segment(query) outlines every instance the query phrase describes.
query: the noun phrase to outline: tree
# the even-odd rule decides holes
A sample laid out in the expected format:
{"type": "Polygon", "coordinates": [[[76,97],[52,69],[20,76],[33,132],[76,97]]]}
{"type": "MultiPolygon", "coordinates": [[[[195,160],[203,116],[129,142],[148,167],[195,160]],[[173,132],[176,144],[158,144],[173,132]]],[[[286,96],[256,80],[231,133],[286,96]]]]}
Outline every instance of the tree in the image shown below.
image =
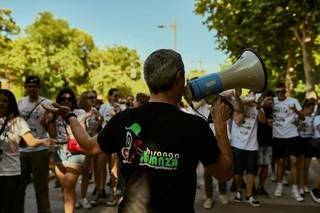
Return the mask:
{"type": "Polygon", "coordinates": [[[19,26],[15,23],[11,16],[12,11],[8,9],[0,9],[0,53],[1,53],[7,48],[8,48],[10,41],[11,41],[10,36],[19,34],[20,30],[19,26]]]}
{"type": "Polygon", "coordinates": [[[319,34],[319,23],[315,20],[319,20],[319,4],[316,4],[316,0],[303,1],[285,0],[274,1],[262,0],[226,0],[222,1],[212,0],[196,0],[196,14],[206,16],[205,24],[210,30],[217,29],[217,34],[218,48],[230,53],[232,58],[239,56],[245,47],[251,47],[257,51],[265,63],[269,74],[274,80],[271,84],[278,80],[287,78],[289,82],[294,81],[295,76],[300,76],[300,69],[305,71],[303,77],[306,79],[307,91],[311,93],[314,89],[315,81],[310,79],[315,79],[315,65],[312,51],[315,46],[315,36],[319,34]]]}
{"type": "Polygon", "coordinates": [[[107,50],[100,50],[94,54],[95,61],[99,60],[99,66],[90,73],[90,82],[99,93],[107,95],[108,90],[112,87],[117,87],[123,96],[134,94],[138,92],[143,92],[147,91],[146,87],[141,78],[141,62],[136,50],[131,50],[126,47],[120,46],[116,46],[105,49],[107,50]]]}

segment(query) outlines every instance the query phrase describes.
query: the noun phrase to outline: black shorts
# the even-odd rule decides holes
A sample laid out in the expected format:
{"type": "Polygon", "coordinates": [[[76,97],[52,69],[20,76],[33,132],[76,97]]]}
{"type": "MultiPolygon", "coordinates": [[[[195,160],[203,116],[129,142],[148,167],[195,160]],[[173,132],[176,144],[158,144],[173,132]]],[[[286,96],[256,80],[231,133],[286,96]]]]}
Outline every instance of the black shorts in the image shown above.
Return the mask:
{"type": "Polygon", "coordinates": [[[301,150],[301,146],[300,137],[293,137],[291,138],[273,138],[272,146],[273,150],[273,156],[276,158],[285,158],[291,155],[296,156],[302,155],[303,154],[303,150],[301,150]]]}
{"type": "Polygon", "coordinates": [[[300,143],[301,151],[304,153],[302,153],[306,158],[310,158],[314,157],[314,151],[312,150],[311,143],[310,143],[312,139],[313,138],[305,138],[301,137],[300,139],[300,143]]]}
{"type": "Polygon", "coordinates": [[[320,159],[320,138],[316,138],[318,139],[313,139],[309,141],[310,145],[310,149],[312,150],[312,157],[317,157],[315,158],[320,159]]]}
{"type": "Polygon", "coordinates": [[[240,175],[242,175],[245,170],[247,174],[254,174],[256,173],[257,165],[257,161],[258,151],[253,151],[243,150],[233,147],[232,148],[233,155],[234,169],[234,173],[240,175]]]}

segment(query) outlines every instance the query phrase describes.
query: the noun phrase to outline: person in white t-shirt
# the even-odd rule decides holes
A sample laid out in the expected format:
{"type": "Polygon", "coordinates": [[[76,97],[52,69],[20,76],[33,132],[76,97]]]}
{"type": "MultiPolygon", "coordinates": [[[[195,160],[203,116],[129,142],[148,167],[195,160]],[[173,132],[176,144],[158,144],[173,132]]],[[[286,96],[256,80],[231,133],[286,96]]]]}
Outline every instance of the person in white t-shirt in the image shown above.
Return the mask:
{"type": "MultiPolygon", "coordinates": [[[[49,191],[48,183],[49,167],[49,152],[47,146],[40,146],[36,147],[20,147],[21,159],[21,193],[18,199],[20,200],[20,205],[22,209],[24,208],[25,192],[26,188],[31,181],[31,175],[32,175],[37,204],[37,208],[39,212],[50,212],[49,191]]],[[[40,104],[50,105],[51,101],[39,95],[41,87],[41,83],[39,77],[35,76],[28,76],[25,81],[25,88],[27,96],[24,97],[18,101],[18,105],[21,116],[25,119],[29,126],[34,137],[41,138],[48,138],[47,127],[43,123],[45,111],[40,104]]]]}
{"type": "Polygon", "coordinates": [[[22,192],[20,191],[21,171],[21,165],[19,149],[19,144],[22,138],[23,138],[27,145],[33,147],[37,147],[45,145],[46,147],[55,145],[55,141],[47,138],[43,139],[36,139],[33,135],[26,121],[18,115],[20,115],[15,97],[11,91],[4,89],[0,89],[0,139],[0,184],[1,188],[0,193],[0,212],[23,212],[23,207],[21,207],[21,201],[17,199],[22,192]]]}
{"type": "MultiPolygon", "coordinates": [[[[120,176],[120,163],[119,161],[116,153],[112,153],[111,158],[109,160],[109,167],[110,177],[111,183],[107,184],[110,185],[112,190],[114,199],[107,204],[110,205],[116,205],[121,197],[122,197],[123,187],[122,179],[120,176]]],[[[119,90],[116,88],[111,88],[108,92],[108,99],[109,103],[106,103],[101,106],[99,112],[102,117],[103,121],[102,126],[103,128],[109,120],[118,113],[125,110],[126,109],[125,105],[120,104],[119,100],[120,98],[119,90]]],[[[101,157],[101,161],[99,161],[100,166],[101,165],[105,165],[106,164],[108,160],[108,156],[104,153],[100,153],[101,157]]],[[[102,186],[101,193],[105,192],[104,191],[104,186],[102,186]]],[[[109,192],[110,190],[109,185],[106,191],[109,192]]]]}
{"type": "Polygon", "coordinates": [[[304,120],[300,120],[299,123],[298,129],[301,140],[300,139],[301,145],[301,150],[303,151],[302,155],[299,156],[300,167],[299,184],[299,192],[303,198],[305,193],[309,192],[309,190],[306,185],[308,181],[309,169],[310,164],[313,156],[313,152],[311,144],[311,142],[313,135],[314,130],[313,129],[313,122],[314,118],[313,114],[315,106],[315,99],[306,99],[303,103],[301,113],[305,114],[304,115],[304,120]]]}
{"type": "Polygon", "coordinates": [[[256,207],[261,205],[260,202],[255,199],[253,195],[253,188],[255,180],[255,176],[257,168],[257,161],[258,147],[257,133],[258,121],[265,124],[266,120],[263,110],[254,102],[254,98],[250,99],[250,97],[254,97],[254,93],[249,93],[248,98],[241,100],[240,96],[241,94],[241,90],[237,90],[235,95],[234,110],[233,120],[231,130],[231,144],[233,153],[234,167],[234,177],[236,185],[236,192],[235,201],[239,203],[242,199],[241,187],[243,175],[245,170],[246,176],[246,201],[251,205],[256,207]]]}
{"type": "MultiPolygon", "coordinates": [[[[75,207],[76,193],[76,185],[77,181],[82,169],[85,159],[85,155],[81,152],[69,150],[68,141],[75,141],[74,136],[68,123],[64,120],[62,116],[55,116],[51,113],[47,113],[45,121],[48,126],[48,131],[51,138],[56,138],[59,148],[56,149],[54,155],[55,167],[55,171],[60,183],[61,187],[62,194],[62,198],[64,202],[64,213],[70,213],[74,212],[75,207]]],[[[73,91],[69,88],[65,88],[60,90],[57,96],[56,101],[58,104],[69,107],[74,114],[76,114],[79,121],[84,128],[85,111],[77,108],[77,104],[76,97],[73,91]]]]}
{"type": "Polygon", "coordinates": [[[289,157],[290,161],[291,172],[292,186],[292,195],[297,201],[302,202],[304,199],[300,194],[298,190],[298,173],[297,168],[298,160],[298,156],[302,154],[300,147],[298,128],[297,128],[299,117],[303,120],[302,115],[303,116],[300,112],[301,108],[300,104],[296,98],[286,97],[286,86],[282,83],[276,84],[276,97],[274,98],[273,117],[274,115],[273,124],[273,155],[276,161],[276,166],[277,186],[274,195],[277,197],[281,197],[283,193],[283,184],[284,166],[285,158],[289,157]]]}

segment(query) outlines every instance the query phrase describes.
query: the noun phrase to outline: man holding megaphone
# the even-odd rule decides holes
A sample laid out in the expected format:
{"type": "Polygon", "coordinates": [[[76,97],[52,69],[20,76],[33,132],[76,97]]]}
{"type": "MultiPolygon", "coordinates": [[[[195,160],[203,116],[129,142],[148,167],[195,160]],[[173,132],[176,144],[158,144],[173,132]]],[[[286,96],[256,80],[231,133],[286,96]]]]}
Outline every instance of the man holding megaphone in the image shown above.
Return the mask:
{"type": "Polygon", "coordinates": [[[181,56],[173,50],[165,49],[160,49],[149,55],[144,64],[144,77],[151,93],[150,101],[142,106],[135,108],[131,108],[119,113],[108,122],[98,136],[90,137],[82,127],[68,107],[55,104],[53,108],[45,107],[49,111],[61,114],[69,124],[76,139],[86,154],[95,154],[101,152],[110,153],[117,153],[121,162],[122,174],[126,182],[126,187],[123,199],[119,207],[118,212],[142,213],[147,212],[194,212],[194,205],[197,177],[196,170],[199,160],[208,172],[217,179],[223,181],[229,180],[233,174],[233,162],[231,149],[227,134],[227,121],[231,116],[232,109],[223,102],[221,97],[217,97],[214,101],[210,112],[215,126],[216,134],[215,136],[204,119],[186,113],[176,108],[183,94],[185,86],[185,75],[184,66],[181,56]],[[128,161],[128,156],[132,156],[128,161]]]}

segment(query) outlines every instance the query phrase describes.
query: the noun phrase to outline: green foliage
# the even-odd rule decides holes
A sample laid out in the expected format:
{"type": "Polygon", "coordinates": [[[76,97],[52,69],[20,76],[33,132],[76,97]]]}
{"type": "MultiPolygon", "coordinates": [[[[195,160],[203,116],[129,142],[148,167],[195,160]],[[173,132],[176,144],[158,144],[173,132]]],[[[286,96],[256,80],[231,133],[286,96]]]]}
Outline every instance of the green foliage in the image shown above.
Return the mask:
{"type": "Polygon", "coordinates": [[[134,94],[141,91],[144,92],[146,91],[146,87],[142,84],[141,73],[141,65],[139,57],[135,50],[131,50],[125,47],[119,46],[115,46],[99,52],[96,52],[91,56],[95,58],[96,64],[100,58],[98,67],[92,70],[89,76],[90,82],[99,93],[103,94],[107,94],[108,90],[112,87],[118,88],[123,96],[126,96],[130,94],[134,94]]]}
{"type": "Polygon", "coordinates": [[[205,16],[204,26],[205,24],[209,30],[216,30],[216,35],[218,48],[230,54],[231,59],[234,60],[241,54],[244,48],[250,47],[257,51],[265,64],[269,75],[269,87],[280,80],[284,81],[288,69],[293,68],[295,72],[295,83],[297,84],[298,79],[304,79],[311,76],[309,71],[304,70],[303,64],[308,63],[312,65],[312,58],[308,59],[302,58],[302,48],[310,44],[311,49],[316,50],[314,43],[315,39],[319,34],[320,27],[319,20],[320,16],[319,3],[315,0],[306,1],[286,0],[271,1],[267,0],[196,0],[195,14],[205,16]],[[298,37],[305,36],[304,38],[310,41],[306,44],[300,44],[298,37]]]}
{"type": "MultiPolygon", "coordinates": [[[[70,87],[78,94],[86,90],[95,89],[101,94],[106,94],[111,87],[117,87],[123,95],[134,94],[138,92],[147,92],[147,88],[144,82],[141,78],[141,62],[136,50],[132,50],[122,46],[116,46],[101,50],[95,47],[94,41],[91,36],[81,30],[70,27],[67,21],[60,19],[56,19],[50,12],[41,12],[32,25],[27,26],[25,36],[11,41],[10,48],[2,49],[4,54],[0,54],[0,74],[11,76],[9,80],[15,84],[14,91],[20,96],[23,92],[23,84],[26,76],[31,75],[38,75],[42,80],[42,95],[54,99],[59,90],[64,87],[70,87]]],[[[19,28],[12,26],[13,21],[10,16],[11,11],[3,11],[0,11],[0,32],[15,34],[19,28]]],[[[0,33],[0,40],[4,36],[0,33]]]]}

